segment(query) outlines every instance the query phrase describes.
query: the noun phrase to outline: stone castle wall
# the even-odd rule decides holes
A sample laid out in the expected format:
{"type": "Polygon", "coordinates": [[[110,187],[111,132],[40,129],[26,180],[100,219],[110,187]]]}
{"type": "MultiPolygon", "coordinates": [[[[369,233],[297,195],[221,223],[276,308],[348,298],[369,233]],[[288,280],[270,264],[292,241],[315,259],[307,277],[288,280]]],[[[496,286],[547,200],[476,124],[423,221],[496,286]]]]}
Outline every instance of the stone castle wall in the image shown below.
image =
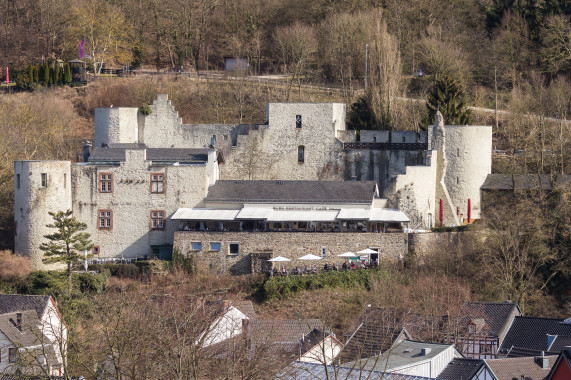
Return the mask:
{"type": "Polygon", "coordinates": [[[271,253],[273,257],[282,256],[293,260],[284,264],[289,268],[312,266],[321,267],[326,263],[341,265],[346,260],[336,255],[349,251],[356,252],[369,247],[380,247],[380,260],[389,260],[394,261],[403,259],[408,250],[408,235],[403,233],[317,233],[289,232],[230,232],[200,231],[176,231],[174,241],[174,247],[182,254],[195,258],[200,270],[216,273],[246,274],[251,273],[253,267],[261,267],[252,260],[252,253],[271,253]],[[320,256],[324,246],[326,251],[326,259],[311,262],[296,260],[296,258],[309,254],[320,256]],[[239,242],[239,255],[229,255],[229,243],[239,242]],[[220,251],[210,251],[210,242],[220,242],[220,251]],[[192,250],[192,242],[199,242],[203,245],[201,250],[192,250]]]}

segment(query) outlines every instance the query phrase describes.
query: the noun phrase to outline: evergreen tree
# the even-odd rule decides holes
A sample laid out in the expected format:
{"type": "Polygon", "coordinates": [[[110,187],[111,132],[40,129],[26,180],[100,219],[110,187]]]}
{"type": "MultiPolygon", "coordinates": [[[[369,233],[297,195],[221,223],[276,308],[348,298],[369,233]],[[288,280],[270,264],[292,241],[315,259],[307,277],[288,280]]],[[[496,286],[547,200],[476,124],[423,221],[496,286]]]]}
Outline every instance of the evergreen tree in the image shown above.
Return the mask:
{"type": "Polygon", "coordinates": [[[66,84],[70,84],[72,81],[72,76],[71,72],[70,65],[66,63],[65,65],[64,72],[64,81],[66,84]]]}
{"type": "Polygon", "coordinates": [[[35,83],[35,76],[34,71],[35,73],[34,66],[31,64],[30,64],[28,69],[28,73],[30,80],[30,84],[35,83]]]}
{"type": "Polygon", "coordinates": [[[433,123],[437,109],[442,113],[445,123],[449,125],[466,125],[471,123],[472,117],[470,110],[466,108],[463,92],[456,82],[448,77],[444,76],[434,82],[433,87],[428,97],[426,105],[428,113],[423,120],[424,127],[433,123]]]}
{"type": "Polygon", "coordinates": [[[357,99],[351,106],[350,108],[349,127],[354,130],[373,129],[377,124],[375,116],[372,112],[368,103],[367,98],[362,96],[357,99]]]}
{"type": "Polygon", "coordinates": [[[34,71],[34,83],[38,84],[40,82],[40,78],[39,73],[40,75],[40,69],[39,67],[34,65],[33,69],[34,71]]]}
{"type": "Polygon", "coordinates": [[[47,87],[49,85],[50,81],[50,69],[48,63],[46,62],[43,66],[43,71],[42,84],[47,87]]]}
{"type": "Polygon", "coordinates": [[[83,257],[83,251],[92,249],[93,245],[89,239],[90,235],[83,231],[88,228],[86,224],[78,221],[72,216],[72,210],[67,211],[49,212],[55,222],[46,226],[57,229],[53,234],[43,235],[49,242],[41,244],[40,249],[45,252],[43,262],[47,264],[56,263],[63,263],[67,265],[68,287],[68,295],[71,295],[72,280],[71,273],[72,265],[77,262],[83,257]]]}

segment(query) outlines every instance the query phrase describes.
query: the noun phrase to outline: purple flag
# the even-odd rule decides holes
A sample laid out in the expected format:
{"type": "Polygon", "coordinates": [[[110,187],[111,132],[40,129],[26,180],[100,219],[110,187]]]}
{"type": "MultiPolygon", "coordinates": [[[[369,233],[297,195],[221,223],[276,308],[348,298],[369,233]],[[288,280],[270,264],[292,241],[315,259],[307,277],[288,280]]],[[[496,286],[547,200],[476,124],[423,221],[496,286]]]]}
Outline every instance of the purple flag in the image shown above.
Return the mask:
{"type": "Polygon", "coordinates": [[[80,44],[79,47],[79,58],[84,58],[85,43],[84,39],[83,39],[80,44]]]}

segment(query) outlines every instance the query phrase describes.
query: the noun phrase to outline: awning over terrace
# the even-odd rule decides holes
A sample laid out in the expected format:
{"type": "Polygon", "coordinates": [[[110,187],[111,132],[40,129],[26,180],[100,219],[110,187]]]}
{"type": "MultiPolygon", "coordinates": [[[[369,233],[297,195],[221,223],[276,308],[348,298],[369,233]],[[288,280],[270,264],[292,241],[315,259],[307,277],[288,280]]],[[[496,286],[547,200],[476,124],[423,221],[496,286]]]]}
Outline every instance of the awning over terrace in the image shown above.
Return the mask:
{"type": "Polygon", "coordinates": [[[267,218],[267,221],[274,222],[293,222],[300,221],[323,222],[334,222],[339,211],[340,210],[273,210],[267,218]]]}
{"type": "Polygon", "coordinates": [[[272,208],[264,207],[244,207],[240,211],[236,217],[236,219],[243,220],[264,220],[272,213],[272,208]]]}
{"type": "Polygon", "coordinates": [[[171,218],[173,220],[207,220],[226,221],[230,221],[235,220],[240,210],[232,209],[221,209],[199,208],[179,208],[173,215],[171,218]]]}
{"type": "Polygon", "coordinates": [[[347,209],[341,209],[338,214],[337,217],[338,220],[365,220],[369,219],[370,209],[349,208],[347,209]]]}
{"type": "Polygon", "coordinates": [[[409,218],[401,211],[394,209],[371,209],[368,220],[371,222],[401,222],[406,223],[410,222],[409,218]]]}

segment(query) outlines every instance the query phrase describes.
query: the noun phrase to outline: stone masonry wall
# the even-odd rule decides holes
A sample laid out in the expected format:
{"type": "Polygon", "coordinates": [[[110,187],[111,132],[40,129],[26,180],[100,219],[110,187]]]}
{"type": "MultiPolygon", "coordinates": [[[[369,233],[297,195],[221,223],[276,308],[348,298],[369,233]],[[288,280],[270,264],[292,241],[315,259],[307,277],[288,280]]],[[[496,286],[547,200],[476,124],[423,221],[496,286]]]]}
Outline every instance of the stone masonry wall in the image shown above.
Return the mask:
{"type": "Polygon", "coordinates": [[[176,231],[174,239],[174,248],[178,249],[180,253],[194,257],[198,266],[199,270],[215,273],[248,274],[252,271],[251,253],[271,252],[273,257],[282,256],[293,260],[284,264],[289,268],[302,267],[310,265],[321,267],[326,263],[335,263],[340,266],[345,260],[336,255],[349,251],[356,252],[369,247],[380,247],[380,260],[399,260],[405,257],[408,250],[408,235],[403,233],[317,233],[289,232],[229,232],[199,231],[176,231]],[[308,254],[321,255],[322,246],[326,249],[326,260],[310,261],[301,261],[295,259],[308,254]],[[229,255],[229,245],[232,241],[239,243],[239,255],[229,255]],[[210,251],[210,242],[220,242],[220,251],[210,251]],[[203,245],[201,250],[193,250],[191,242],[199,242],[203,245]]]}

